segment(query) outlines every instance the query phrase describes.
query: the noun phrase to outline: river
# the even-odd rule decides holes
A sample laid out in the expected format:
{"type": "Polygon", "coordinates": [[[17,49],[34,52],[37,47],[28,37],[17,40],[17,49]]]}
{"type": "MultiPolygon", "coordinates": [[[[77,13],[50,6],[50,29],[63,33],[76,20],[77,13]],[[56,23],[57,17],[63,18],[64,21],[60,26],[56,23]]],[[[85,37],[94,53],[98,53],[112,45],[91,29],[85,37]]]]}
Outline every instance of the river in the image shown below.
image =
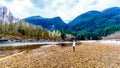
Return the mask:
{"type": "Polygon", "coordinates": [[[0,43],[0,46],[19,46],[28,45],[41,44],[41,45],[44,44],[58,44],[60,42],[3,42],[5,43],[0,43]]]}
{"type": "Polygon", "coordinates": [[[42,46],[47,45],[51,44],[49,45],[57,44],[55,45],[66,46],[67,45],[73,43],[71,42],[2,42],[4,43],[0,43],[0,58],[10,55],[21,52],[26,50],[30,50],[41,47],[42,46]],[[66,44],[66,45],[65,45],[65,44],[66,44]]]}

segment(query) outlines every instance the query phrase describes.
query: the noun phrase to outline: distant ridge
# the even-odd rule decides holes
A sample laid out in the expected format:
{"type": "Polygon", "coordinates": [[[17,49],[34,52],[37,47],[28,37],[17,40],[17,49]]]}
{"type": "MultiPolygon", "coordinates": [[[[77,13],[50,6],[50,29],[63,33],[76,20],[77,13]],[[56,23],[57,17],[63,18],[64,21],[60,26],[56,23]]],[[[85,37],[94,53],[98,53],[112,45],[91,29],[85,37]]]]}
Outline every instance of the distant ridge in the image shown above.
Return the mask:
{"type": "Polygon", "coordinates": [[[77,36],[77,38],[82,39],[98,39],[104,37],[102,36],[106,36],[120,30],[120,8],[118,7],[111,7],[113,8],[104,9],[106,10],[99,12],[101,11],[90,11],[85,13],[78,16],[72,21],[67,25],[71,26],[67,29],[67,32],[71,33],[77,36]]]}
{"type": "Polygon", "coordinates": [[[73,20],[67,24],[63,22],[61,18],[60,17],[48,18],[44,18],[40,16],[34,16],[28,17],[24,19],[23,20],[31,24],[38,25],[36,26],[41,26],[46,29],[51,30],[64,30],[68,33],[75,35],[77,39],[83,39],[81,40],[88,39],[86,40],[93,39],[101,39],[101,38],[111,34],[117,31],[120,31],[120,8],[118,7],[111,7],[113,8],[108,8],[102,11],[89,11],[78,16],[73,20]]]}
{"type": "Polygon", "coordinates": [[[60,17],[48,18],[44,18],[40,16],[30,16],[32,17],[28,17],[22,20],[24,20],[24,21],[34,25],[41,26],[46,29],[51,30],[65,30],[63,29],[67,28],[67,24],[63,22],[61,18],[60,17]]]}

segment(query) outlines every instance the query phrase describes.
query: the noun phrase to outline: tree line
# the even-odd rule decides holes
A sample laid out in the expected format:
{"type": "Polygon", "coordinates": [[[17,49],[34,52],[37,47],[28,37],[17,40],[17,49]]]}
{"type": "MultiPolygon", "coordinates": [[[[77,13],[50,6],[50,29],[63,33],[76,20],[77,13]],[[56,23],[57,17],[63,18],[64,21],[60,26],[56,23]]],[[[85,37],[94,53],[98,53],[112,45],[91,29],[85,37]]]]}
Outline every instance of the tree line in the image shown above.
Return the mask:
{"type": "Polygon", "coordinates": [[[11,22],[8,24],[9,23],[4,23],[0,22],[0,37],[2,38],[4,36],[11,36],[24,38],[29,39],[33,38],[36,39],[41,40],[39,39],[52,40],[57,40],[55,41],[60,40],[69,40],[73,38],[74,37],[70,34],[66,34],[64,30],[60,31],[56,30],[50,31],[41,27],[42,26],[38,26],[27,23],[22,20],[18,21],[20,22],[15,23],[11,22]]]}

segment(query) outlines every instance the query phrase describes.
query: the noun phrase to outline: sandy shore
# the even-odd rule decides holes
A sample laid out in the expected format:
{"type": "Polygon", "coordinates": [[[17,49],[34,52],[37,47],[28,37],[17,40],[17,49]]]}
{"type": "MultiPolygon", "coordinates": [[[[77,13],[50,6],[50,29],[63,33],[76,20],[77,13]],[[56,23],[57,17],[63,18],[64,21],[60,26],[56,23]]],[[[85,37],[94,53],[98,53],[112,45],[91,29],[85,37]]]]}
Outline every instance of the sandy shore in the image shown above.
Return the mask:
{"type": "Polygon", "coordinates": [[[112,40],[90,40],[86,41],[80,41],[83,42],[95,42],[107,44],[112,45],[116,45],[114,46],[119,45],[120,45],[120,41],[112,40]]]}
{"type": "Polygon", "coordinates": [[[51,45],[44,47],[35,49],[31,51],[20,53],[13,56],[8,56],[10,57],[3,59],[2,57],[2,60],[0,62],[0,67],[3,68],[7,68],[5,67],[12,68],[16,67],[19,68],[57,68],[55,67],[62,68],[113,68],[111,67],[115,68],[119,68],[120,66],[120,46],[116,47],[117,46],[110,46],[107,44],[105,44],[97,42],[82,42],[82,43],[76,46],[76,51],[74,52],[72,51],[72,47],[66,47],[62,48],[60,47],[56,47],[56,45],[51,45]]]}
{"type": "Polygon", "coordinates": [[[119,45],[120,47],[120,41],[112,40],[102,40],[99,42],[111,45],[119,45]]]}

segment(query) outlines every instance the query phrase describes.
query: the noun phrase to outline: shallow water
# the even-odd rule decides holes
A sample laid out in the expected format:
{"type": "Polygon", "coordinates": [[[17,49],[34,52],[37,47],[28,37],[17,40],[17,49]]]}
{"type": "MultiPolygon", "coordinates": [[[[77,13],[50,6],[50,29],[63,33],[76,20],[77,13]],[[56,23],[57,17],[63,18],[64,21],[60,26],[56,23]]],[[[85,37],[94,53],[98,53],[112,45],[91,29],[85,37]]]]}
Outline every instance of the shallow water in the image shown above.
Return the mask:
{"type": "Polygon", "coordinates": [[[58,46],[61,46],[59,47],[63,48],[67,46],[71,46],[72,45],[71,42],[7,42],[5,43],[0,43],[0,58],[10,55],[21,52],[26,50],[30,50],[41,47],[42,46],[44,46],[50,44],[50,45],[55,44],[58,46]]]}
{"type": "Polygon", "coordinates": [[[0,58],[10,55],[17,53],[22,52],[21,50],[7,50],[5,51],[0,51],[0,58]]]}
{"type": "Polygon", "coordinates": [[[57,44],[59,42],[3,42],[5,43],[0,43],[0,46],[19,46],[28,45],[41,44],[57,44]]]}

